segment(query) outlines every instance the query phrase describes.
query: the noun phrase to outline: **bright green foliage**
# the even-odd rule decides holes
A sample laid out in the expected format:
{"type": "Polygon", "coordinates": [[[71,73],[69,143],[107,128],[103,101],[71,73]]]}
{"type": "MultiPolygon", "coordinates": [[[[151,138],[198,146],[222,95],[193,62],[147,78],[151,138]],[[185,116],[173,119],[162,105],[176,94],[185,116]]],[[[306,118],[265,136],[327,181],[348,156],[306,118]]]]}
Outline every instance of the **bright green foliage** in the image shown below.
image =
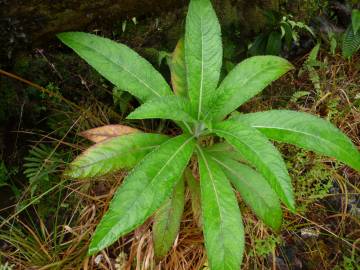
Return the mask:
{"type": "Polygon", "coordinates": [[[244,247],[244,231],[238,204],[235,195],[229,182],[219,165],[214,162],[210,157],[200,149],[198,149],[199,167],[201,182],[200,181],[203,225],[205,244],[209,259],[210,269],[238,269],[242,259],[242,250],[244,247]]]}
{"type": "Polygon", "coordinates": [[[98,143],[88,149],[71,163],[66,174],[71,177],[80,178],[92,177],[102,175],[115,170],[132,168],[134,166],[148,153],[155,149],[162,143],[169,139],[168,137],[158,134],[136,133],[121,136],[98,143]]]}
{"type": "Polygon", "coordinates": [[[219,78],[222,62],[222,55],[221,32],[219,22],[209,0],[194,0],[190,2],[188,14],[186,20],[185,43],[185,60],[187,74],[188,92],[190,100],[196,112],[198,121],[206,113],[209,108],[210,102],[215,93],[219,78]]]}
{"type": "Polygon", "coordinates": [[[282,213],[280,203],[276,194],[261,174],[260,174],[249,166],[242,164],[231,159],[213,156],[212,159],[218,163],[223,169],[225,173],[239,192],[244,200],[252,209],[260,219],[264,221],[264,223],[276,230],[280,228],[282,221],[282,213]]]}
{"type": "Polygon", "coordinates": [[[327,121],[306,113],[286,110],[273,110],[269,111],[253,113],[236,116],[237,122],[249,125],[259,130],[266,136],[271,139],[296,145],[305,149],[314,151],[334,158],[347,164],[355,169],[360,171],[360,156],[358,151],[349,138],[345,136],[342,132],[327,121]]]}
{"type": "Polygon", "coordinates": [[[180,226],[181,218],[183,213],[185,200],[184,195],[184,179],[181,179],[178,183],[174,189],[172,196],[167,201],[156,213],[154,217],[153,234],[154,248],[155,256],[159,258],[164,257],[171,248],[177,236],[180,226]]]}
{"type": "Polygon", "coordinates": [[[291,180],[289,176],[284,162],[278,150],[267,140],[265,136],[255,129],[235,121],[228,120],[217,124],[214,127],[214,132],[221,137],[225,138],[240,154],[245,157],[250,164],[256,168],[259,172],[263,174],[265,178],[280,198],[291,210],[295,210],[295,204],[291,184],[291,180]]]}
{"type": "Polygon", "coordinates": [[[109,209],[97,227],[89,248],[89,254],[92,254],[108,246],[117,240],[121,236],[131,231],[141,224],[156,211],[167,198],[180,178],[190,158],[194,148],[194,138],[186,135],[181,135],[169,140],[162,144],[159,148],[152,152],[136,166],[123,183],[121,189],[118,189],[110,205],[109,209]]]}
{"type": "Polygon", "coordinates": [[[192,116],[192,110],[190,102],[186,99],[181,97],[173,96],[169,96],[167,97],[162,97],[153,99],[149,101],[142,105],[133,112],[129,114],[128,119],[149,119],[154,118],[167,119],[176,120],[174,121],[197,122],[192,116]]]}
{"type": "Polygon", "coordinates": [[[259,93],[268,85],[273,81],[277,79],[294,67],[289,62],[282,58],[274,56],[256,56],[247,59],[238,64],[227,76],[222,82],[218,88],[212,110],[217,114],[213,117],[217,120],[220,120],[250,99],[259,93]]]}
{"type": "Polygon", "coordinates": [[[222,156],[220,157],[225,158],[232,159],[238,161],[242,163],[246,163],[246,160],[242,154],[234,149],[235,148],[228,143],[226,142],[222,142],[224,143],[219,143],[215,144],[210,147],[206,148],[206,151],[210,153],[212,155],[216,157],[222,156]]]}
{"type": "Polygon", "coordinates": [[[173,93],[159,73],[137,54],[125,46],[106,39],[83,33],[66,33],[58,36],[105,77],[122,89],[134,95],[145,103],[127,117],[133,119],[161,118],[174,120],[183,130],[183,134],[170,138],[163,135],[137,132],[108,139],[91,147],[70,164],[67,174],[73,177],[92,177],[122,169],[132,169],[115,195],[108,210],[94,232],[88,254],[94,254],[114,243],[117,239],[133,230],[154,214],[154,242],[156,255],[160,257],[166,254],[176,238],[184,205],[184,180],[190,189],[194,214],[197,222],[203,229],[209,264],[212,270],[238,270],[241,266],[245,238],[239,207],[232,185],[238,190],[244,200],[252,209],[259,219],[277,231],[281,225],[282,217],[279,199],[292,211],[296,210],[291,180],[281,154],[268,139],[294,144],[300,147],[334,157],[360,171],[360,154],[348,138],[328,122],[307,114],[288,111],[273,111],[233,116],[230,120],[222,121],[225,117],[292,68],[289,62],[277,56],[258,56],[247,59],[236,66],[218,86],[222,57],[222,51],[220,27],[214,11],[209,0],[191,0],[186,21],[185,40],[179,42],[170,59],[173,93]],[[195,179],[190,168],[200,177],[195,179]],[[190,160],[197,163],[187,167],[190,160]]]}
{"type": "Polygon", "coordinates": [[[126,46],[107,39],[90,34],[78,32],[59,33],[58,37],[61,41],[70,47],[103,76],[119,88],[129,92],[144,102],[150,98],[168,95],[172,93],[166,82],[159,72],[154,69],[150,63],[126,46]]]}
{"type": "Polygon", "coordinates": [[[187,92],[187,81],[185,61],[185,53],[184,38],[180,39],[174,51],[171,56],[170,60],[171,80],[173,88],[173,90],[175,94],[180,96],[187,97],[188,93],[187,92]]]}

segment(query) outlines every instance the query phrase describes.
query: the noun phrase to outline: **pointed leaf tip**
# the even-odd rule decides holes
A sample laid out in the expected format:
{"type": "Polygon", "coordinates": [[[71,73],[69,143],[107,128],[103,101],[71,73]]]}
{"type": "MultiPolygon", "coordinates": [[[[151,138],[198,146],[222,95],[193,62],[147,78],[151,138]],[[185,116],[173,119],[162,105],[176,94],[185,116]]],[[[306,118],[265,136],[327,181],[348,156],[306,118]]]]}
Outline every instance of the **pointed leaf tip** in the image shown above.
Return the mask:
{"type": "Polygon", "coordinates": [[[87,130],[81,132],[80,135],[81,136],[93,142],[98,143],[118,136],[125,135],[137,132],[141,132],[140,130],[128,126],[122,125],[106,125],[100,127],[94,128],[87,130]]]}
{"type": "Polygon", "coordinates": [[[229,182],[221,168],[202,149],[198,148],[198,152],[200,179],[201,196],[202,216],[203,228],[206,248],[211,269],[240,269],[243,255],[245,241],[244,236],[244,230],[240,211],[236,197],[229,182]]]}
{"type": "Polygon", "coordinates": [[[143,102],[151,98],[156,97],[169,95],[172,93],[170,87],[160,73],[145,59],[133,50],[123,44],[92,34],[80,32],[67,32],[56,35],[63,43],[71,48],[83,59],[108,80],[120,89],[124,89],[140,99],[143,102]]]}
{"type": "Polygon", "coordinates": [[[109,209],[100,222],[92,238],[89,250],[92,254],[105,248],[112,244],[120,237],[130,232],[140,225],[156,211],[170,195],[174,187],[181,176],[191,157],[195,144],[194,138],[187,135],[181,135],[168,140],[162,144],[155,150],[150,153],[139,163],[125,179],[123,183],[114,196],[110,204],[109,209]]]}

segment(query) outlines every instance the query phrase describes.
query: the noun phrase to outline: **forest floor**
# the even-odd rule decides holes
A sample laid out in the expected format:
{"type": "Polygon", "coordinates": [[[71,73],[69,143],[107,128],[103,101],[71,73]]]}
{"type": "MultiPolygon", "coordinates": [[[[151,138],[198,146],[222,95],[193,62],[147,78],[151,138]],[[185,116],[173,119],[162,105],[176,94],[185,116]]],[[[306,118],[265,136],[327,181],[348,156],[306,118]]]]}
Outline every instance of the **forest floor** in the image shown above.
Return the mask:
{"type": "MultiPolygon", "coordinates": [[[[125,116],[138,105],[137,101],[124,91],[120,96],[113,95],[113,86],[57,41],[48,48],[41,48],[25,54],[18,55],[11,72],[17,76],[0,76],[1,87],[0,106],[0,121],[5,124],[0,127],[0,236],[0,269],[172,269],[208,269],[202,233],[194,220],[188,191],[180,232],[173,248],[165,258],[160,259],[154,258],[150,219],[142,226],[119,240],[109,248],[91,258],[86,256],[91,235],[108,206],[113,194],[124,178],[126,171],[83,181],[64,178],[62,172],[73,158],[91,144],[78,134],[91,128],[107,124],[121,123],[149,131],[156,131],[159,125],[159,121],[126,121],[125,116]]],[[[246,251],[243,262],[243,269],[360,269],[360,175],[348,167],[331,159],[287,145],[279,145],[293,180],[297,204],[297,214],[291,213],[284,207],[284,223],[280,232],[273,232],[254,216],[248,207],[239,199],[246,231],[246,251]]],[[[282,108],[309,112],[327,119],[336,125],[360,148],[360,57],[355,55],[351,60],[345,60],[338,54],[333,55],[322,48],[317,59],[323,64],[312,69],[306,67],[307,52],[290,60],[296,68],[273,84],[251,101],[242,106],[238,111],[247,112],[282,108]]],[[[165,61],[159,61],[164,51],[171,51],[180,30],[172,28],[172,35],[165,44],[161,43],[164,38],[163,30],[171,27],[154,20],[145,29],[128,20],[125,31],[123,22],[116,26],[117,32],[104,32],[98,33],[124,42],[138,51],[157,67],[168,80],[169,72],[165,61]]],[[[239,61],[242,57],[238,55],[229,61],[239,61]]],[[[166,125],[167,132],[171,133],[172,125],[166,125]]]]}

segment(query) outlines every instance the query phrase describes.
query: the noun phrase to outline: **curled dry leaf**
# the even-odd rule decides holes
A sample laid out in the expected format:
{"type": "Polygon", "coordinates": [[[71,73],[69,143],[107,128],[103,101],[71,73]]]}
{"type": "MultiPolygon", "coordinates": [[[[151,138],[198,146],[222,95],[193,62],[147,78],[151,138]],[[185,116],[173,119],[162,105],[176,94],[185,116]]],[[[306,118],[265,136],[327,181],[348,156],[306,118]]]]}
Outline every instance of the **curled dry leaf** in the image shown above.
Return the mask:
{"type": "Polygon", "coordinates": [[[93,142],[98,143],[117,136],[124,135],[137,132],[141,132],[140,130],[128,126],[122,125],[106,125],[104,126],[103,126],[87,130],[80,133],[80,137],[81,136],[93,142]]]}

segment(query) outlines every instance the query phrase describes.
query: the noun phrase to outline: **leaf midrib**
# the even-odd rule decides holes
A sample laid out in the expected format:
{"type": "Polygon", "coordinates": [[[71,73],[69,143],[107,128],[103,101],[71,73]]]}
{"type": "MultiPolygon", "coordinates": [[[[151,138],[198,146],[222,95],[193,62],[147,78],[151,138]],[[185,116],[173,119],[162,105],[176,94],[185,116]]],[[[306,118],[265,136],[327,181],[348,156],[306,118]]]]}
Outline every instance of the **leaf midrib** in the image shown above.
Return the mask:
{"type": "MultiPolygon", "coordinates": [[[[198,150],[205,164],[205,165],[210,177],[213,190],[215,194],[217,204],[220,217],[220,227],[221,235],[224,235],[223,224],[223,217],[221,209],[220,204],[219,196],[216,188],[214,184],[214,179],[211,171],[206,158],[201,148],[197,145],[198,150]]],[[[221,244],[223,248],[221,249],[225,251],[225,245],[223,240],[221,243],[221,244]]],[[[223,239],[224,239],[224,237],[220,238],[223,239]]]]}
{"type": "MultiPolygon", "coordinates": [[[[255,80],[253,79],[262,73],[267,72],[267,71],[272,69],[273,65],[271,65],[264,69],[255,73],[251,76],[245,79],[241,85],[237,84],[236,85],[238,86],[234,87],[229,87],[232,89],[240,89],[245,87],[243,86],[249,83],[249,81],[255,80]]],[[[219,90],[220,88],[219,94],[220,98],[224,93],[226,94],[226,90],[227,92],[229,88],[225,88],[225,86],[220,85],[219,90]]],[[[241,93],[243,94],[243,98],[241,98],[245,101],[243,101],[238,105],[241,106],[249,98],[249,94],[241,93]]],[[[229,100],[233,99],[234,93],[234,91],[229,98],[229,100]]],[[[226,108],[227,107],[223,108],[226,109],[226,108]]],[[[258,92],[260,92],[259,90],[258,92]]],[[[218,99],[220,100],[222,99],[218,99]]]]}
{"type": "MultiPolygon", "coordinates": [[[[237,175],[236,171],[235,171],[219,160],[214,157],[212,157],[212,159],[229,171],[234,175],[237,176],[237,175]]],[[[256,189],[254,189],[251,185],[247,185],[246,182],[247,181],[243,181],[242,185],[243,184],[245,184],[248,189],[256,191],[256,189]]],[[[264,198],[260,196],[261,201],[270,208],[271,208],[271,205],[268,204],[266,200],[262,199],[264,198]]],[[[261,195],[261,192],[260,193],[261,195]]]]}
{"type": "MultiPolygon", "coordinates": [[[[121,65],[118,63],[107,57],[105,56],[107,55],[103,54],[100,52],[87,45],[73,40],[73,42],[79,44],[79,45],[84,47],[103,57],[108,61],[114,65],[122,69],[132,76],[147,88],[153,93],[157,96],[160,97],[161,95],[157,92],[144,81],[140,78],[134,73],[132,72],[123,65],[121,65]]],[[[116,44],[119,45],[123,45],[121,44],[116,44]]],[[[139,57],[138,55],[135,56],[139,57]]],[[[123,46],[125,46],[124,44],[123,46]]]]}
{"type": "MultiPolygon", "coordinates": [[[[96,164],[101,163],[102,163],[108,160],[116,157],[121,155],[121,153],[119,153],[116,151],[114,151],[112,155],[107,156],[104,158],[96,160],[95,162],[89,163],[86,161],[87,163],[84,165],[73,165],[75,169],[83,170],[96,164]]],[[[130,152],[132,153],[136,153],[150,149],[156,148],[160,146],[158,145],[154,145],[156,146],[139,147],[130,152]]],[[[131,153],[126,154],[128,155],[124,155],[122,156],[127,156],[131,153]]],[[[130,149],[124,149],[127,150],[132,150],[130,149]]],[[[79,157],[81,157],[80,155],[79,157]]]]}
{"type": "MultiPolygon", "coordinates": [[[[175,198],[170,198],[169,205],[169,209],[168,209],[164,212],[168,215],[166,215],[166,220],[164,228],[164,232],[163,231],[160,237],[161,241],[160,241],[162,248],[164,245],[164,243],[166,238],[166,234],[165,232],[169,232],[171,227],[170,226],[172,219],[171,221],[171,216],[173,215],[175,211],[175,207],[173,207],[173,199],[175,198]]],[[[173,196],[175,197],[175,193],[173,196]]]]}
{"type": "Polygon", "coordinates": [[[337,144],[323,138],[307,132],[301,131],[294,129],[286,128],[282,128],[274,126],[269,126],[255,125],[251,125],[252,127],[260,129],[269,129],[280,130],[289,131],[289,132],[302,134],[319,140],[328,144],[330,144],[336,148],[340,149],[340,151],[343,151],[343,148],[338,146],[337,144]]]}
{"type": "MultiPolygon", "coordinates": [[[[137,196],[132,205],[130,208],[128,208],[127,212],[129,212],[137,205],[138,199],[139,198],[140,198],[147,188],[152,185],[154,181],[158,176],[168,165],[183,148],[195,137],[192,136],[185,141],[170,157],[167,161],[157,173],[146,185],[142,190],[138,196],[137,196]]],[[[111,230],[110,229],[107,235],[113,232],[115,229],[122,221],[119,220],[119,222],[115,224],[111,230]]],[[[123,232],[123,234],[128,232],[132,230],[134,228],[129,228],[129,230],[123,232]]],[[[144,220],[140,221],[141,222],[144,220]]]]}
{"type": "Polygon", "coordinates": [[[198,120],[200,120],[200,117],[202,109],[202,102],[203,88],[204,70],[204,53],[203,42],[204,44],[203,37],[203,19],[201,15],[200,20],[201,38],[201,75],[200,88],[199,99],[198,116],[198,120]]]}
{"type": "MultiPolygon", "coordinates": [[[[250,145],[244,143],[235,136],[229,132],[223,130],[219,130],[213,129],[213,131],[221,133],[226,134],[234,138],[249,149],[254,153],[256,153],[257,158],[258,158],[262,165],[263,166],[265,167],[268,173],[269,174],[271,175],[273,179],[275,179],[274,183],[275,185],[278,181],[278,177],[274,174],[273,174],[271,169],[269,168],[265,162],[264,163],[260,157],[260,159],[257,157],[261,156],[260,153],[252,148],[250,145]]],[[[286,202],[287,200],[287,194],[282,190],[281,185],[279,189],[278,187],[279,193],[280,192],[284,195],[286,202]]],[[[289,184],[286,180],[287,177],[284,179],[283,175],[282,177],[279,177],[282,181],[288,185],[289,184]]],[[[279,165],[281,165],[280,163],[279,165]]],[[[278,184],[276,185],[278,186],[278,184]]],[[[274,153],[275,155],[275,152],[274,153]]]]}

